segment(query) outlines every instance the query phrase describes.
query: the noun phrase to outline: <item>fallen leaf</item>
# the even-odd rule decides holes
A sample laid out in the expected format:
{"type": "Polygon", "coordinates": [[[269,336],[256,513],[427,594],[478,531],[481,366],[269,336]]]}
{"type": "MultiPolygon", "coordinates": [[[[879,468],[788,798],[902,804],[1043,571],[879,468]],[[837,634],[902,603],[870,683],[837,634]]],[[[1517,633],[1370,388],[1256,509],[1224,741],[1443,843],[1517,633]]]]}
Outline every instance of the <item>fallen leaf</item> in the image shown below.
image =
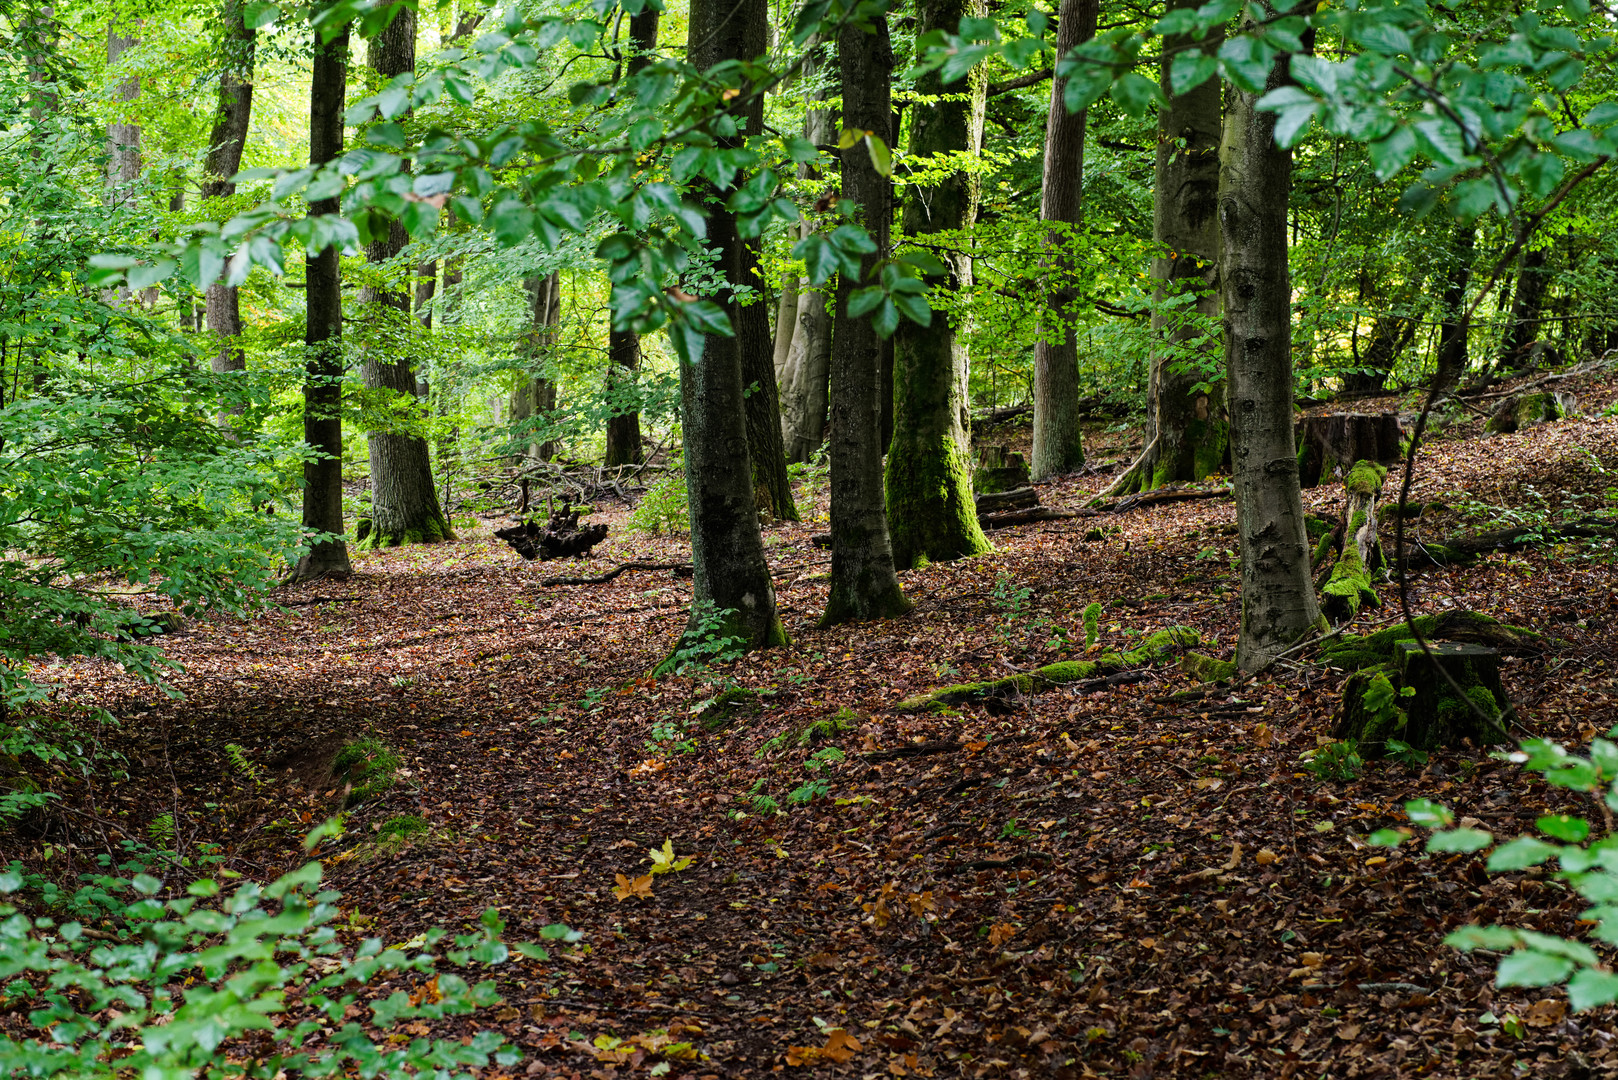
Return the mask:
{"type": "Polygon", "coordinates": [[[1017,933],[1017,927],[1005,921],[994,925],[989,932],[988,939],[991,945],[996,948],[1001,947],[1017,933]]]}
{"type": "Polygon", "coordinates": [[[617,900],[622,901],[631,897],[652,898],[652,875],[648,874],[632,879],[620,873],[615,875],[617,883],[614,893],[617,900]]]}

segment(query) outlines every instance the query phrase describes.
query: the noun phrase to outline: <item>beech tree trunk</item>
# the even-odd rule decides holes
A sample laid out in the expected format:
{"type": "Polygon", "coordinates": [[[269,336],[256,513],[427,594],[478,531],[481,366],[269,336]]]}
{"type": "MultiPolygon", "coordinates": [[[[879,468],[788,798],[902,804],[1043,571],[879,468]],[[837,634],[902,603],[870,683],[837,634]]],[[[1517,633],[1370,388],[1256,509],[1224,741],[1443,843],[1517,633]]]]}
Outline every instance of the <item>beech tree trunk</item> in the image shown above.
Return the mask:
{"type": "MultiPolygon", "coordinates": [[[[633,388],[637,382],[641,355],[640,336],[631,330],[609,330],[608,363],[606,390],[610,401],[621,386],[633,388]]],[[[607,420],[604,465],[609,466],[640,464],[642,458],[639,409],[632,409],[612,416],[607,420]]],[[[648,7],[629,19],[629,56],[626,69],[631,78],[653,61],[656,48],[661,12],[648,7]]]]}
{"type": "MultiPolygon", "coordinates": [[[[820,625],[900,615],[911,608],[897,581],[886,517],[882,482],[881,407],[881,343],[870,316],[854,319],[847,314],[850,296],[871,280],[876,261],[889,250],[888,179],[877,172],[863,138],[841,152],[843,195],[859,206],[859,220],[876,244],[876,252],[863,256],[859,282],[842,275],[836,288],[837,324],[833,342],[830,461],[832,560],[830,594],[820,625]]],[[[882,134],[890,130],[893,57],[885,14],[872,17],[869,31],[846,25],[840,32],[839,45],[845,128],[882,134]]]]}
{"type": "MultiPolygon", "coordinates": [[[[1070,272],[1075,228],[1082,222],[1082,193],[1086,112],[1069,113],[1064,103],[1065,78],[1053,78],[1044,147],[1041,218],[1047,225],[1046,243],[1049,274],[1045,305],[1046,319],[1035,347],[1034,372],[1034,415],[1030,470],[1036,481],[1071,471],[1084,463],[1079,416],[1076,336],[1071,323],[1078,297],[1070,272]]],[[[1095,35],[1100,0],[1061,0],[1057,32],[1057,55],[1064,55],[1095,35]]]]}
{"type": "MultiPolygon", "coordinates": [[[[904,320],[894,336],[895,424],[886,464],[886,505],[895,565],[908,570],[922,560],[941,561],[988,551],[991,546],[978,521],[972,490],[967,402],[968,351],[949,315],[936,310],[928,328],[904,320]]],[[[908,154],[920,167],[937,154],[980,153],[983,133],[986,75],[981,65],[962,83],[951,84],[948,99],[914,105],[908,154]]],[[[979,179],[963,169],[924,189],[908,189],[901,226],[906,239],[942,233],[959,235],[976,221],[979,179]]],[[[987,10],[983,0],[918,0],[916,34],[957,27],[963,17],[982,18],[987,10]]],[[[945,255],[950,274],[932,283],[934,291],[970,289],[973,263],[967,254],[945,255]]],[[[917,94],[936,97],[947,93],[936,71],[918,79],[917,94]]],[[[951,236],[945,245],[961,251],[969,245],[951,236]]]]}
{"type": "Polygon", "coordinates": [[[1464,318],[1467,308],[1466,299],[1475,247],[1476,227],[1474,223],[1457,223],[1455,233],[1454,246],[1442,301],[1443,309],[1437,348],[1436,379],[1440,387],[1447,387],[1459,381],[1468,364],[1468,323],[1464,318]]]}
{"type": "MultiPolygon", "coordinates": [[[[223,12],[224,30],[220,60],[220,83],[216,111],[205,159],[201,195],[204,200],[230,197],[237,190],[233,178],[240,169],[247,135],[250,126],[256,47],[256,32],[245,25],[243,0],[226,0],[223,12]]],[[[237,288],[221,280],[208,285],[204,301],[206,325],[219,338],[209,366],[216,375],[245,371],[245,352],[234,342],[243,333],[237,288]]],[[[239,415],[245,406],[233,406],[227,414],[239,415]]]]}
{"type": "Polygon", "coordinates": [[[1511,326],[1497,366],[1502,369],[1509,369],[1525,362],[1531,346],[1540,338],[1540,316],[1548,274],[1546,268],[1548,248],[1523,250],[1511,314],[1511,326]]]}
{"type": "MultiPolygon", "coordinates": [[[[1225,348],[1242,578],[1242,621],[1236,660],[1243,671],[1261,669],[1319,621],[1320,616],[1312,581],[1294,438],[1290,284],[1288,262],[1287,223],[1292,153],[1275,145],[1274,114],[1254,109],[1260,94],[1232,89],[1225,123],[1218,199],[1225,348]]],[[[1283,84],[1289,57],[1281,55],[1272,69],[1266,90],[1283,84]]]]}
{"type": "MultiPolygon", "coordinates": [[[[1194,359],[1213,360],[1216,346],[1210,341],[1199,346],[1197,356],[1187,355],[1192,343],[1219,314],[1217,197],[1221,130],[1221,82],[1215,78],[1180,95],[1169,92],[1172,57],[1198,45],[1188,36],[1165,37],[1159,77],[1168,101],[1159,111],[1154,181],[1154,239],[1159,249],[1151,268],[1156,285],[1152,327],[1158,344],[1150,363],[1143,453],[1127,473],[1107,489],[1106,496],[1153,489],[1172,483],[1197,482],[1218,469],[1228,455],[1228,432],[1222,379],[1205,390],[1196,387],[1211,380],[1203,371],[1174,369],[1194,359]]],[[[1212,35],[1200,46],[1206,54],[1216,52],[1223,35],[1212,35]]],[[[1199,7],[1199,0],[1169,0],[1168,10],[1199,7]]]]}
{"type": "MultiPolygon", "coordinates": [[[[527,373],[512,393],[510,399],[510,418],[513,424],[545,416],[556,408],[555,383],[547,375],[548,354],[560,322],[561,302],[559,273],[553,272],[546,276],[525,278],[524,288],[529,298],[529,328],[521,346],[523,366],[527,373]]],[[[557,449],[555,440],[538,438],[543,429],[541,424],[528,443],[527,456],[543,461],[551,460],[557,449]]]]}
{"type": "MultiPolygon", "coordinates": [[[[706,335],[700,357],[680,361],[681,405],[693,561],[693,601],[685,639],[708,633],[740,638],[750,649],[786,643],[759,529],[745,411],[741,355],[736,336],[706,335]]],[[[764,0],[739,0],[744,5],[758,9],[738,14],[736,0],[692,0],[689,19],[688,60],[701,71],[748,55],[749,26],[764,13],[764,0]]],[[[707,246],[719,250],[719,270],[727,283],[741,283],[745,250],[733,215],[710,185],[707,246]]],[[[730,295],[720,295],[716,302],[729,304],[730,295]]]]}
{"type": "MultiPolygon", "coordinates": [[[[142,160],[141,142],[142,136],[141,128],[128,109],[119,109],[116,120],[108,125],[108,148],[107,183],[110,202],[114,206],[124,206],[132,201],[134,186],[140,176],[142,160]]],[[[139,23],[128,27],[130,34],[122,33],[117,21],[108,24],[107,39],[107,61],[109,66],[115,65],[126,51],[141,42],[133,33],[139,23]]],[[[134,76],[121,79],[114,90],[114,101],[131,104],[139,98],[141,90],[140,77],[134,76]]]]}
{"type": "MultiPolygon", "coordinates": [[[[304,389],[304,439],[316,456],[304,464],[302,528],[319,536],[289,576],[293,582],[328,576],[346,576],[353,573],[344,536],[341,408],[343,375],[341,274],[338,249],[330,247],[306,257],[306,379],[304,389]]],[[[325,43],[316,30],[310,94],[310,163],[318,167],[338,157],[343,149],[343,124],[349,32],[347,27],[325,43]]],[[[340,212],[336,198],[311,202],[308,212],[313,216],[340,212]]]]}
{"type": "MultiPolygon", "coordinates": [[[[778,321],[775,351],[777,359],[784,455],[791,462],[808,462],[824,441],[828,414],[833,317],[827,307],[825,294],[810,287],[801,279],[790,292],[794,299],[792,319],[784,325],[778,321]]],[[[831,145],[837,140],[835,109],[814,106],[805,111],[804,137],[817,145],[831,145]]],[[[828,72],[824,44],[818,37],[810,39],[802,76],[807,82],[828,72]]],[[[816,180],[819,171],[807,163],[799,166],[799,177],[816,180]]],[[[799,235],[806,235],[812,224],[804,222],[799,235]]],[[[826,100],[826,91],[816,91],[816,101],[826,100]]],[[[787,291],[783,289],[783,314],[787,291]]]]}
{"type": "MultiPolygon", "coordinates": [[[[367,436],[371,481],[370,525],[361,538],[365,546],[374,548],[398,546],[408,543],[432,543],[455,538],[450,524],[439,505],[426,439],[405,431],[368,431],[367,436]]],[[[359,302],[382,333],[372,335],[374,344],[366,350],[360,370],[367,389],[391,391],[408,400],[411,413],[417,412],[417,382],[409,360],[408,341],[412,335],[411,294],[408,287],[387,288],[368,285],[359,292],[359,302]]],[[[369,65],[381,84],[415,69],[416,17],[410,9],[401,7],[394,19],[369,44],[369,65]]],[[[386,236],[366,245],[367,260],[375,267],[394,261],[409,241],[403,224],[394,219],[386,236]]]]}

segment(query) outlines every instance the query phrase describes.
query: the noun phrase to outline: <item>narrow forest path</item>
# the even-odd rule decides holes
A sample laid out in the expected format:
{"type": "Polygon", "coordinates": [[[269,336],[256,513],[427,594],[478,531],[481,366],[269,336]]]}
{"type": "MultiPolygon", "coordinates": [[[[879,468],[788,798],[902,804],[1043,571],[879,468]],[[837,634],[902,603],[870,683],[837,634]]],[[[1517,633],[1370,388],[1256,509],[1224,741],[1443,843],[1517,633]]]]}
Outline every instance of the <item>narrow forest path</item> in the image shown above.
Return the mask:
{"type": "MultiPolygon", "coordinates": [[[[1213,653],[1229,657],[1238,620],[1229,501],[1207,500],[1004,530],[992,555],[903,575],[917,610],[895,621],[816,631],[826,557],[808,542],[815,523],[771,528],[766,537],[793,646],[652,685],[642,675],[671,648],[685,615],[689,584],[667,573],[628,572],[607,585],[543,588],[555,564],[524,564],[482,535],[440,547],[359,557],[356,578],[284,591],[285,611],[250,622],[198,622],[171,640],[186,700],[170,701],[89,664],[66,673],[75,691],[111,701],[124,726],[107,736],[132,761],[133,781],[85,800],[135,834],[154,813],[174,812],[180,842],[221,841],[229,867],[270,874],[297,858],[297,837],[337,806],[328,763],[345,738],[376,737],[401,756],[397,785],[352,812],[345,837],[320,849],[354,935],[403,941],[432,924],[461,930],[496,905],[519,940],[560,922],[583,934],[544,963],[521,961],[500,970],[508,1008],[453,1023],[500,1030],[527,1050],[531,1076],[758,1076],[771,1072],[860,1076],[1548,1076],[1578,1060],[1604,1075],[1618,1070],[1609,1016],[1565,1018],[1560,994],[1494,990],[1492,961],[1445,948],[1445,931],[1477,917],[1569,933],[1580,905],[1540,875],[1486,876],[1477,858],[1366,848],[1363,836],[1401,821],[1404,798],[1428,795],[1508,836],[1568,798],[1475,751],[1435,753],[1423,769],[1376,761],[1354,782],[1320,782],[1297,764],[1329,729],[1341,673],[1297,663],[1253,684],[1170,701],[1194,680],[1168,665],[1142,683],[960,707],[954,715],[898,715],[896,701],[931,687],[1004,675],[1054,660],[1053,626],[1078,634],[1082,608],[1101,601],[1100,644],[1112,648],[1172,624],[1196,627],[1213,653]],[[765,693],[726,725],[708,731],[691,707],[726,685],[765,693]],[[691,865],[635,885],[665,841],[691,865]],[[374,830],[409,814],[427,830],[388,846],[374,830]],[[1519,1039],[1479,1019],[1488,1011],[1525,1018],[1519,1039]]],[[[1504,681],[1534,733],[1578,744],[1618,723],[1618,572],[1610,547],[1533,550],[1414,578],[1417,610],[1467,607],[1552,633],[1563,642],[1548,657],[1508,661],[1504,681]]],[[[1570,493],[1606,499],[1618,461],[1618,420],[1574,419],[1500,438],[1440,440],[1423,459],[1416,497],[1452,504],[1432,529],[1460,524],[1485,502],[1532,514],[1570,493]]],[[[593,564],[680,557],[680,541],[629,536],[616,527],[593,564]]],[[[1043,489],[1046,504],[1075,509],[1105,477],[1075,477],[1043,489]]],[[[1393,589],[1383,585],[1384,607],[1360,619],[1366,628],[1397,618],[1393,589]]],[[[1305,494],[1316,510],[1334,511],[1341,496],[1325,486],[1305,494]]]]}

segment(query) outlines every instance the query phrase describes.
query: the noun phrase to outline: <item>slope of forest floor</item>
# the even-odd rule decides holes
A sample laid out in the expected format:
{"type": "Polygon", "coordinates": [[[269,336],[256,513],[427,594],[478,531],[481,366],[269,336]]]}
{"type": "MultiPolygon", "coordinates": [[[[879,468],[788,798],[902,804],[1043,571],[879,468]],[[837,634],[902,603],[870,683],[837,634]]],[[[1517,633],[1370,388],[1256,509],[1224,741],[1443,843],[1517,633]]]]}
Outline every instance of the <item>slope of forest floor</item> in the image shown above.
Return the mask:
{"type": "MultiPolygon", "coordinates": [[[[1239,624],[1233,504],[1213,498],[997,531],[993,554],[902,575],[916,610],[899,620],[818,630],[829,558],[809,542],[821,520],[770,527],[765,536],[791,646],[652,683],[645,673],[669,652],[684,622],[690,583],[667,572],[630,571],[603,585],[543,587],[576,565],[524,563],[480,528],[450,545],[358,556],[356,578],[281,591],[282,611],[251,621],[198,621],[169,640],[184,700],[170,700],[101,665],[77,664],[61,673],[75,695],[108,703],[122,725],[101,734],[131,764],[128,782],[69,790],[71,810],[36,838],[0,838],[27,862],[65,876],[171,813],[177,849],[220,843],[227,867],[264,877],[296,863],[302,833],[342,805],[329,763],[343,741],[370,735],[400,754],[399,783],[351,810],[345,836],[318,849],[345,908],[345,936],[404,941],[432,924],[460,930],[496,905],[519,941],[558,921],[583,934],[549,962],[519,961],[498,970],[507,1006],[446,1023],[447,1030],[499,1029],[527,1052],[517,1076],[1152,1076],[1586,1076],[1618,1073],[1611,1013],[1568,1016],[1561,993],[1494,989],[1492,957],[1447,949],[1444,933],[1474,919],[1573,934],[1580,901],[1543,874],[1486,875],[1480,857],[1368,848],[1365,835],[1403,822],[1403,799],[1426,795],[1508,837],[1569,800],[1480,749],[1435,752],[1423,768],[1373,761],[1356,781],[1320,782],[1298,763],[1330,730],[1343,675],[1303,653],[1262,678],[1171,701],[1197,681],[1169,663],[1144,682],[958,706],[951,714],[901,715],[899,700],[942,685],[995,678],[1084,652],[1081,611],[1100,601],[1097,649],[1119,649],[1172,624],[1196,628],[1211,654],[1230,657],[1239,624]],[[377,830],[406,814],[424,819],[426,831],[386,844],[377,830]],[[641,880],[665,842],[691,865],[641,880]],[[756,689],[721,717],[700,704],[732,688],[756,689]],[[670,1041],[692,1044],[696,1061],[660,1053],[670,1041]]],[[[1546,656],[1508,660],[1503,675],[1527,730],[1579,747],[1618,722],[1618,569],[1610,546],[1561,545],[1415,574],[1409,595],[1417,613],[1467,607],[1556,637],[1546,656]]],[[[1586,415],[1500,437],[1480,438],[1480,419],[1444,431],[1423,453],[1412,498],[1449,506],[1410,523],[1428,537],[1611,502],[1618,480],[1618,419],[1596,417],[1618,385],[1580,386],[1586,415]]],[[[682,538],[630,535],[610,508],[613,532],[583,573],[631,559],[678,562],[690,553],[682,538]]],[[[1074,510],[1109,477],[1093,473],[1042,486],[1045,504],[1074,510]]],[[[1397,620],[1396,589],[1382,584],[1383,608],[1361,615],[1356,631],[1397,620]]],[[[1313,512],[1340,514],[1341,489],[1306,491],[1313,512]]],[[[825,490],[807,489],[805,518],[825,516],[825,490]]]]}

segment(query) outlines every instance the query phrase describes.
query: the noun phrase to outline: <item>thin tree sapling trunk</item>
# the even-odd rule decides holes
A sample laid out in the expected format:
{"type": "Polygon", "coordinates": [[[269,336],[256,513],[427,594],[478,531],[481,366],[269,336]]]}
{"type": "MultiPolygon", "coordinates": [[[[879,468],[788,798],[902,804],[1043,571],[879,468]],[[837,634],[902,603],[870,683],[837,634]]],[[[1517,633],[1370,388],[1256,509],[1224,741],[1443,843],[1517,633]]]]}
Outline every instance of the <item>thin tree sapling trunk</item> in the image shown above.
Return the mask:
{"type": "MultiPolygon", "coordinates": [[[[1244,672],[1262,668],[1320,621],[1311,572],[1294,437],[1293,378],[1291,358],[1291,295],[1288,262],[1287,223],[1292,157],[1274,139],[1275,114],[1254,108],[1261,94],[1232,88],[1224,128],[1218,201],[1226,368],[1242,579],[1242,621],[1236,659],[1244,672]]],[[[1288,55],[1277,59],[1266,90],[1281,85],[1288,69],[1288,55]]]]}
{"type": "MultiPolygon", "coordinates": [[[[911,608],[897,581],[887,522],[882,481],[881,408],[881,341],[870,316],[850,318],[847,305],[856,290],[872,282],[876,262],[889,250],[888,179],[878,172],[863,138],[841,152],[843,194],[859,207],[859,221],[875,243],[876,250],[862,257],[860,281],[841,275],[836,293],[837,324],[832,346],[830,466],[830,519],[833,551],[830,592],[820,625],[901,615],[911,608]]],[[[839,38],[845,128],[884,135],[890,128],[893,57],[885,13],[872,16],[869,30],[844,25],[839,38]]]]}
{"type": "MultiPolygon", "coordinates": [[[[967,399],[968,351],[958,332],[961,315],[935,310],[929,327],[903,321],[894,336],[895,422],[885,470],[887,513],[895,565],[907,569],[923,561],[941,561],[984,552],[991,546],[978,521],[972,492],[967,399]]],[[[921,168],[934,156],[980,152],[982,143],[986,76],[981,66],[946,90],[937,71],[918,78],[916,93],[935,99],[918,102],[912,109],[909,156],[921,168]]],[[[945,234],[947,276],[932,283],[935,291],[959,292],[971,287],[972,267],[968,244],[959,236],[975,223],[980,180],[962,168],[926,187],[907,189],[901,228],[906,239],[945,234]]],[[[956,27],[964,17],[983,18],[986,8],[982,0],[917,0],[917,34],[956,27]]]]}
{"type": "MultiPolygon", "coordinates": [[[[205,160],[201,195],[204,200],[225,198],[235,194],[234,175],[240,171],[246,139],[250,127],[256,53],[256,32],[244,22],[245,4],[240,0],[226,0],[222,15],[224,26],[220,59],[220,79],[215,116],[205,160]]],[[[238,288],[221,280],[208,285],[204,300],[206,325],[218,338],[216,350],[210,360],[211,370],[218,375],[240,372],[246,369],[246,356],[236,341],[242,333],[238,288]]],[[[242,405],[228,410],[232,414],[240,414],[242,405]]]]}
{"type": "MultiPolygon", "coordinates": [[[[317,537],[289,576],[295,582],[330,576],[346,576],[353,573],[344,536],[341,409],[343,376],[341,274],[338,248],[332,246],[306,256],[306,376],[304,390],[304,438],[314,456],[304,464],[302,527],[317,537]]],[[[319,167],[342,154],[344,105],[349,32],[346,26],[327,42],[316,32],[310,94],[310,163],[319,167]]],[[[308,212],[313,216],[339,213],[337,198],[312,201],[308,212]]]]}

